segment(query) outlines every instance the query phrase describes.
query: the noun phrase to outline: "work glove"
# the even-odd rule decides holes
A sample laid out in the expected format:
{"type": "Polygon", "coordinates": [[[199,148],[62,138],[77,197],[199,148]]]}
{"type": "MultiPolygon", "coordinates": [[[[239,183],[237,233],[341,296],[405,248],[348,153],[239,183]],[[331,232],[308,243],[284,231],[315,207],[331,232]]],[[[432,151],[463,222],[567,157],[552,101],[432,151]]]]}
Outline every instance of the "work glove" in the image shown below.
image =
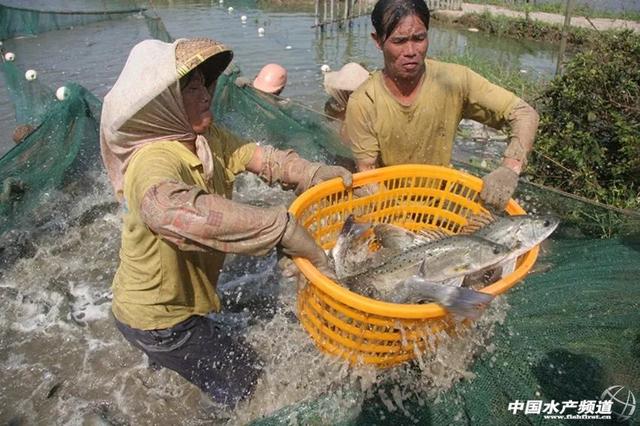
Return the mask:
{"type": "Polygon", "coordinates": [[[324,275],[331,278],[336,277],[329,263],[328,258],[323,250],[315,241],[309,232],[297,222],[293,216],[289,213],[289,218],[282,238],[280,242],[281,249],[284,254],[291,257],[302,257],[308,260],[324,275]]]}
{"type": "Polygon", "coordinates": [[[483,185],[480,197],[486,205],[499,211],[503,211],[514,192],[518,183],[518,174],[511,169],[505,166],[500,166],[495,170],[482,178],[483,185]]]}
{"type": "Polygon", "coordinates": [[[305,187],[303,191],[315,185],[324,181],[329,180],[333,178],[338,177],[342,178],[344,186],[348,189],[350,189],[352,185],[352,173],[343,167],[339,166],[334,166],[321,164],[313,175],[307,188],[305,187]]]}
{"type": "Polygon", "coordinates": [[[356,198],[360,198],[368,196],[373,195],[381,191],[385,187],[381,184],[371,183],[353,189],[353,196],[356,198]]]}
{"type": "Polygon", "coordinates": [[[246,77],[242,76],[238,77],[237,77],[234,82],[237,87],[241,88],[249,86],[251,86],[252,83],[250,79],[246,77]]]}

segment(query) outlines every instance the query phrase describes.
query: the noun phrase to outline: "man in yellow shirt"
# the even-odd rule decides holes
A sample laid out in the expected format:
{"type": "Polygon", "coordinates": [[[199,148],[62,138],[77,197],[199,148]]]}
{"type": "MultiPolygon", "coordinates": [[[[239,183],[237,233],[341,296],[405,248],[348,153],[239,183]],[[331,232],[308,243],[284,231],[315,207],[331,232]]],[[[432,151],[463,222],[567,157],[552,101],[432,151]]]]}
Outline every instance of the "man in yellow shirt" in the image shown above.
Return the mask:
{"type": "Polygon", "coordinates": [[[526,164],[526,158],[532,147],[538,123],[538,116],[534,109],[512,93],[491,83],[466,67],[426,59],[428,43],[429,10],[423,0],[378,0],[372,13],[372,22],[376,32],[371,35],[384,57],[384,70],[376,72],[352,94],[348,104],[345,124],[358,169],[362,171],[381,166],[411,163],[422,163],[446,166],[450,164],[453,143],[457,127],[462,118],[473,119],[497,129],[509,124],[512,136],[501,166],[483,178],[484,184],[480,196],[486,204],[497,209],[503,209],[515,191],[519,175],[526,164]]]}
{"type": "Polygon", "coordinates": [[[230,335],[206,316],[221,309],[215,286],[227,252],[262,256],[277,246],[285,255],[304,257],[326,275],[333,274],[325,254],[305,228],[297,223],[284,206],[261,208],[232,201],[231,196],[235,175],[246,170],[257,174],[270,184],[277,183],[301,191],[321,181],[341,176],[346,186],[351,186],[351,174],[343,168],[308,162],[292,151],[282,151],[238,138],[214,125],[211,110],[212,95],[218,77],[231,61],[232,51],[210,39],[181,39],[171,44],[147,39],[134,47],[117,81],[104,100],[101,121],[101,149],[103,160],[117,197],[125,206],[119,266],[113,281],[113,312],[118,328],[129,342],[146,353],[153,363],[172,369],[201,388],[219,403],[233,405],[250,394],[260,372],[259,360],[241,336],[230,335]]]}

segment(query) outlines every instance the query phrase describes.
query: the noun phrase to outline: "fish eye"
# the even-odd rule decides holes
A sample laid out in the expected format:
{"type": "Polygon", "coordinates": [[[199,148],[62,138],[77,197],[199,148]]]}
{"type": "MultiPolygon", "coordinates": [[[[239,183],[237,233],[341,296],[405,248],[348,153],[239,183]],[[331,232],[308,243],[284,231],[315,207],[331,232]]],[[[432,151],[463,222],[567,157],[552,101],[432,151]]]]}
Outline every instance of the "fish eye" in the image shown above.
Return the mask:
{"type": "Polygon", "coordinates": [[[546,219],[543,224],[544,227],[547,227],[551,225],[551,224],[550,220],[546,219]]]}
{"type": "Polygon", "coordinates": [[[496,246],[495,248],[494,246],[493,253],[496,254],[500,254],[501,252],[500,247],[496,246]]]}

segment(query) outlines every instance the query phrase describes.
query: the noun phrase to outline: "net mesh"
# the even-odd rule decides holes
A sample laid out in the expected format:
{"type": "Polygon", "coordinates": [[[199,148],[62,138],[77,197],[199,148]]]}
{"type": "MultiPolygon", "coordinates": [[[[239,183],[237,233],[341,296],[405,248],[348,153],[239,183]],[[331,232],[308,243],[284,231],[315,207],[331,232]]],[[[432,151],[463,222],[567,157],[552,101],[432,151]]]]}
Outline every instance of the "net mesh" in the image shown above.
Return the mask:
{"type": "Polygon", "coordinates": [[[315,161],[344,162],[350,158],[350,150],[341,143],[336,130],[338,125],[331,119],[311,110],[293,101],[262,94],[258,91],[249,87],[239,87],[233,83],[240,74],[240,70],[236,69],[220,77],[216,89],[214,111],[214,116],[224,126],[244,137],[266,142],[280,149],[294,149],[303,157],[315,161]]]}
{"type": "Polygon", "coordinates": [[[55,98],[53,91],[37,79],[29,80],[25,79],[25,72],[18,67],[12,62],[3,60],[0,65],[6,84],[10,98],[15,110],[16,123],[25,124],[36,125],[40,123],[43,115],[55,98]]]}
{"type": "Polygon", "coordinates": [[[0,39],[4,40],[20,36],[34,36],[44,32],[84,25],[96,22],[123,18],[132,14],[144,11],[144,9],[138,7],[132,2],[130,4],[124,3],[107,8],[103,2],[93,10],[85,9],[55,11],[51,10],[19,7],[20,6],[0,5],[0,39]]]}
{"type": "Polygon", "coordinates": [[[0,183],[2,184],[0,198],[0,232],[29,223],[32,219],[30,213],[45,201],[51,190],[58,188],[83,185],[84,174],[95,168],[99,161],[99,115],[102,103],[82,86],[70,83],[66,85],[68,97],[63,101],[46,101],[46,109],[38,114],[26,114],[34,125],[35,130],[0,159],[0,183]]]}

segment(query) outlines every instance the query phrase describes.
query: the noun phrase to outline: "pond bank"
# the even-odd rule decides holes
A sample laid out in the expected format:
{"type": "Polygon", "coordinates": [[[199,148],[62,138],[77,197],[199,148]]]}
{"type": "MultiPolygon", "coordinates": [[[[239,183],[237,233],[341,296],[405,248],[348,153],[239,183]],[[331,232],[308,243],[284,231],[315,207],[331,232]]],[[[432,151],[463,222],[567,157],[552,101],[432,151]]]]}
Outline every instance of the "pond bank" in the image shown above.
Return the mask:
{"type": "MultiPolygon", "coordinates": [[[[434,11],[434,16],[440,19],[453,21],[458,19],[467,14],[478,14],[489,13],[495,15],[500,15],[512,18],[527,18],[526,12],[517,11],[502,7],[491,5],[483,5],[467,3],[463,3],[461,10],[442,10],[434,11]]],[[[593,29],[600,31],[615,29],[629,29],[640,34],[640,22],[620,19],[596,18],[591,18],[579,16],[573,16],[571,20],[571,25],[575,27],[593,29]]],[[[564,15],[544,12],[530,12],[527,17],[531,20],[557,25],[563,25],[564,21],[564,15]]]]}

